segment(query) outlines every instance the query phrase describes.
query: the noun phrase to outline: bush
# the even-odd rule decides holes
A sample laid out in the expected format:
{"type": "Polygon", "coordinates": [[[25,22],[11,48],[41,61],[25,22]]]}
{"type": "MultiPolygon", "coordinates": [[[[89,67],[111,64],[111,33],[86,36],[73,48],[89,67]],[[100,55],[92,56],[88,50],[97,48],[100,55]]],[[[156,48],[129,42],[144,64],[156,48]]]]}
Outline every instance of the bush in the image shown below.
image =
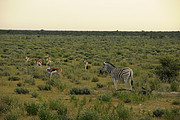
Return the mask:
{"type": "Polygon", "coordinates": [[[39,76],[36,72],[33,76],[33,78],[40,78],[40,74],[39,76]]]}
{"type": "Polygon", "coordinates": [[[35,85],[35,79],[31,77],[32,78],[26,78],[24,81],[24,83],[28,83],[30,85],[35,85]]]}
{"type": "Polygon", "coordinates": [[[20,87],[24,86],[25,85],[19,82],[18,84],[17,82],[17,86],[20,87]]]}
{"type": "Polygon", "coordinates": [[[96,77],[93,77],[92,82],[98,82],[100,80],[96,77]]]}
{"type": "Polygon", "coordinates": [[[79,88],[74,87],[74,88],[71,89],[69,93],[72,95],[74,94],[77,95],[81,95],[85,94],[86,95],[91,94],[90,88],[89,87],[79,88]]]}
{"type": "Polygon", "coordinates": [[[54,100],[50,99],[49,102],[49,108],[53,110],[57,110],[60,106],[61,108],[61,100],[59,99],[54,100]]]}
{"type": "Polygon", "coordinates": [[[6,114],[4,118],[6,120],[17,120],[19,116],[19,114],[12,112],[10,112],[6,114]]]}
{"type": "Polygon", "coordinates": [[[164,110],[157,108],[159,109],[154,110],[153,112],[153,116],[157,117],[161,117],[164,113],[164,110]]]}
{"type": "Polygon", "coordinates": [[[82,80],[90,80],[90,78],[91,78],[89,74],[83,74],[82,76],[82,80]]]}
{"type": "Polygon", "coordinates": [[[40,120],[51,120],[52,117],[49,109],[48,109],[46,104],[43,104],[39,110],[39,111],[38,115],[40,120]]]}
{"type": "Polygon", "coordinates": [[[172,91],[176,91],[177,93],[179,86],[178,82],[174,81],[171,83],[171,89],[172,91]]]}
{"type": "Polygon", "coordinates": [[[45,85],[38,85],[38,89],[41,90],[51,90],[51,86],[47,84],[45,85]]]}
{"type": "Polygon", "coordinates": [[[34,102],[30,103],[24,103],[25,109],[29,116],[30,115],[37,115],[39,109],[39,105],[34,103],[34,102]]]}
{"type": "Polygon", "coordinates": [[[98,99],[103,101],[110,102],[112,98],[112,95],[108,94],[103,94],[101,95],[100,95],[97,97],[98,99]]]}
{"type": "Polygon", "coordinates": [[[8,108],[7,105],[0,101],[0,116],[1,114],[6,112],[8,108]]]}
{"type": "Polygon", "coordinates": [[[15,91],[16,93],[21,94],[28,94],[29,92],[29,90],[25,88],[16,88],[15,91]]]}
{"type": "Polygon", "coordinates": [[[79,118],[79,120],[98,120],[98,115],[96,111],[92,109],[88,108],[87,108],[81,112],[79,118]]]}
{"type": "Polygon", "coordinates": [[[167,120],[179,120],[180,118],[180,112],[179,114],[180,109],[176,108],[177,109],[172,109],[170,110],[166,109],[164,113],[164,118],[167,120]]]}
{"type": "Polygon", "coordinates": [[[66,87],[66,84],[61,82],[62,81],[57,81],[56,80],[55,85],[59,91],[63,91],[66,87]]]}
{"type": "Polygon", "coordinates": [[[161,57],[159,60],[159,61],[161,65],[156,67],[156,73],[158,77],[159,75],[160,80],[163,82],[168,82],[170,83],[174,81],[175,79],[176,81],[176,77],[179,75],[180,65],[179,59],[177,59],[173,57],[167,56],[163,56],[165,57],[161,57]]]}
{"type": "Polygon", "coordinates": [[[98,88],[100,88],[104,87],[104,84],[100,83],[98,83],[96,84],[98,88]]]}
{"type": "Polygon", "coordinates": [[[171,103],[174,105],[180,105],[180,100],[175,100],[171,103]]]}
{"type": "Polygon", "coordinates": [[[38,96],[38,95],[37,91],[34,91],[31,95],[33,96],[31,97],[37,98],[38,96]]]}
{"type": "Polygon", "coordinates": [[[132,116],[132,111],[131,111],[127,108],[124,107],[124,104],[121,103],[117,105],[119,106],[116,107],[117,118],[119,119],[126,120],[131,120],[132,116]]]}
{"type": "Polygon", "coordinates": [[[20,79],[20,78],[15,76],[11,76],[7,79],[10,81],[19,81],[20,79]]]}

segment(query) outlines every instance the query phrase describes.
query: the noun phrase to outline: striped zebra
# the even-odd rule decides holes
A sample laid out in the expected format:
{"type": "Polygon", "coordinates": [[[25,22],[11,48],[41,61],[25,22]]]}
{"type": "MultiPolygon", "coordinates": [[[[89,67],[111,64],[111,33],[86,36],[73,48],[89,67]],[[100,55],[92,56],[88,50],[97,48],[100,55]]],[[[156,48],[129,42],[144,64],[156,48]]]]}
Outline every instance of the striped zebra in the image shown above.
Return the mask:
{"type": "Polygon", "coordinates": [[[101,75],[102,74],[106,71],[108,71],[110,74],[113,80],[116,91],[117,89],[116,84],[116,80],[124,80],[125,84],[125,88],[127,88],[127,83],[129,79],[130,89],[132,89],[133,79],[132,81],[133,76],[133,72],[132,69],[131,69],[128,67],[116,68],[115,66],[108,62],[104,62],[104,66],[103,67],[100,71],[101,75]]]}

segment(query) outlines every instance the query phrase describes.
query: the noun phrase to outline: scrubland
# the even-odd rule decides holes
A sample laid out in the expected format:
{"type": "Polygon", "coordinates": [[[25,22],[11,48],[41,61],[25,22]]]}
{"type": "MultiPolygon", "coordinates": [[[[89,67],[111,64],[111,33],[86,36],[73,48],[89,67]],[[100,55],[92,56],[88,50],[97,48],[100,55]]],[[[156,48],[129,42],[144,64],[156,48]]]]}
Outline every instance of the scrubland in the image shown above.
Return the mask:
{"type": "MultiPolygon", "coordinates": [[[[180,120],[180,78],[179,74],[180,66],[180,32],[121,32],[117,31],[111,32],[99,32],[53,31],[4,31],[0,30],[0,119],[10,120],[23,119],[34,120],[38,119],[45,120],[69,120],[73,119],[80,120],[130,120],[165,120],[180,120]],[[98,74],[105,61],[107,61],[118,67],[131,67],[134,73],[133,78],[133,90],[140,90],[144,87],[149,90],[153,90],[152,94],[143,94],[138,92],[122,91],[115,91],[112,79],[108,73],[98,74]],[[62,77],[57,74],[53,74],[52,79],[49,79],[50,74],[46,70],[46,58],[49,56],[52,60],[50,67],[58,67],[62,68],[62,77]],[[35,60],[42,60],[43,67],[36,67],[35,60]],[[88,59],[88,66],[85,71],[83,60],[88,59]],[[27,55],[31,59],[27,62],[24,61],[27,55]]],[[[125,84],[121,80],[118,84],[117,89],[124,88],[125,84]]]]}

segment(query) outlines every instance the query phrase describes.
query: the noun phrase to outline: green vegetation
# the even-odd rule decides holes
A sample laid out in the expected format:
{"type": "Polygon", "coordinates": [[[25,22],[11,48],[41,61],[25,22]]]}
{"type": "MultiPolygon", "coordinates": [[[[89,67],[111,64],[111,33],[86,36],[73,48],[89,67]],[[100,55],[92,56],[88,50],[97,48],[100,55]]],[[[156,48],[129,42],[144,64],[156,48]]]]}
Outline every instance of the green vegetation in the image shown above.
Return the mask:
{"type": "MultiPolygon", "coordinates": [[[[0,119],[31,119],[50,120],[54,119],[73,120],[94,120],[98,119],[109,120],[119,120],[160,119],[170,119],[175,120],[180,118],[179,107],[180,77],[179,73],[180,69],[180,32],[147,32],[143,31],[139,32],[100,31],[24,31],[0,30],[0,105],[0,119]],[[107,61],[118,67],[130,67],[133,71],[133,90],[141,91],[143,86],[149,90],[153,90],[152,94],[142,94],[141,92],[119,91],[115,91],[112,79],[108,73],[98,74],[105,61],[107,61]],[[62,77],[58,74],[53,74],[50,81],[50,75],[46,70],[46,58],[49,56],[52,60],[51,67],[58,67],[62,68],[62,77]],[[35,60],[42,60],[43,67],[36,67],[35,60]],[[88,66],[85,71],[83,62],[84,58],[88,60],[88,66]],[[30,58],[28,62],[24,61],[26,55],[30,58]]],[[[117,89],[124,88],[124,81],[117,81],[117,89]]]]}

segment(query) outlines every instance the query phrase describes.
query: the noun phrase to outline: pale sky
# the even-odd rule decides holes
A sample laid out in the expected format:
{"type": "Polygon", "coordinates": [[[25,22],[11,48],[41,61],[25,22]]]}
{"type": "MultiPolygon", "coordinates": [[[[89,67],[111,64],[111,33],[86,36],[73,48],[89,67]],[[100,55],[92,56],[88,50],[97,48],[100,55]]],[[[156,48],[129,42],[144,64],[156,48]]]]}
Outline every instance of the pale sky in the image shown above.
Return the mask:
{"type": "Polygon", "coordinates": [[[38,30],[42,29],[47,30],[87,30],[98,31],[96,30],[105,31],[117,30],[122,31],[139,31],[143,30],[152,31],[180,31],[180,0],[0,0],[0,29],[8,29],[31,30],[38,30]]]}

